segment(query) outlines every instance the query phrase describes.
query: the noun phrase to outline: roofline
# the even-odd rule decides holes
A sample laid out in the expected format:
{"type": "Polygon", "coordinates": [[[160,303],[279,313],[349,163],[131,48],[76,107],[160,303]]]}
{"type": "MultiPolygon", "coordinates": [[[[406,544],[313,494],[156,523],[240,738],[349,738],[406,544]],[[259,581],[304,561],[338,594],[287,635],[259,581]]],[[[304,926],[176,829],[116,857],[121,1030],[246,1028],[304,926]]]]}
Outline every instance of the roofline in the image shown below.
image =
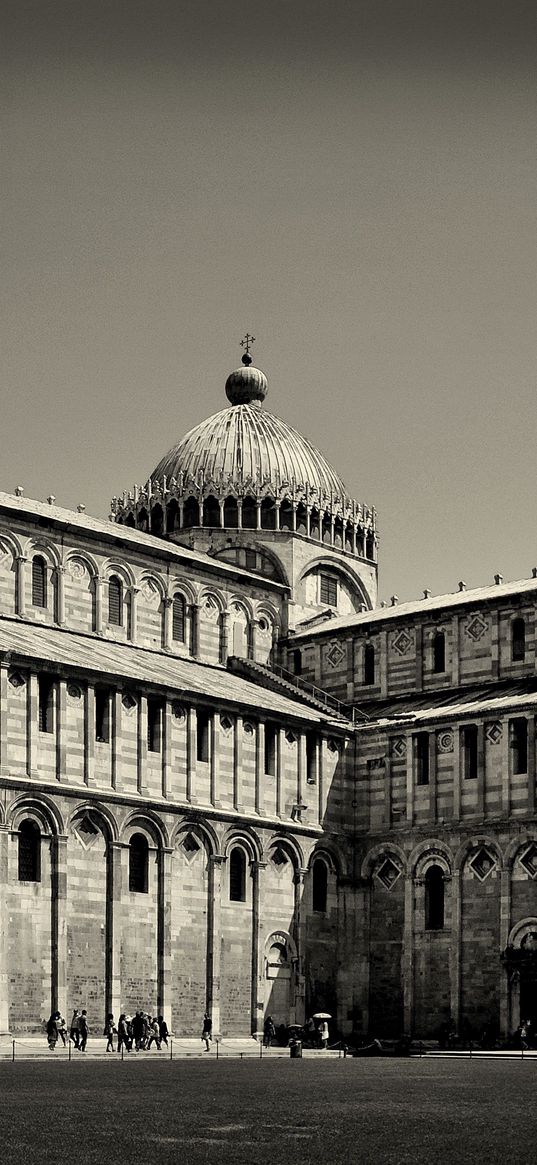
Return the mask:
{"type": "Polygon", "coordinates": [[[79,514],[67,509],[32,499],[23,499],[0,491],[0,512],[26,520],[35,522],[44,517],[50,525],[67,532],[76,531],[92,539],[97,535],[109,542],[127,547],[132,546],[142,551],[173,560],[187,561],[192,569],[207,570],[212,574],[223,574],[231,579],[238,579],[283,594],[288,593],[290,589],[286,584],[271,580],[242,568],[204,554],[200,551],[193,551],[183,545],[166,541],[154,535],[144,533],[138,530],[88,515],[79,514]]]}

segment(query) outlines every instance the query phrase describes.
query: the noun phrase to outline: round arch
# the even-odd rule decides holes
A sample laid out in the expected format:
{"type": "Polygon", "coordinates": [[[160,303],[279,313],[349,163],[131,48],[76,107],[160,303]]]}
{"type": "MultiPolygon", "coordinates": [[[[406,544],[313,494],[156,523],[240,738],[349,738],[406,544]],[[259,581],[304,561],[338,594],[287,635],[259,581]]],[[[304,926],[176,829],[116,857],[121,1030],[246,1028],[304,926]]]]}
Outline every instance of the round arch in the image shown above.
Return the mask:
{"type": "Polygon", "coordinates": [[[17,831],[21,820],[28,816],[36,821],[45,832],[55,836],[66,834],[62,816],[54,802],[44,795],[35,796],[26,794],[22,794],[9,805],[6,817],[6,822],[11,831],[17,831]]]}
{"type": "Polygon", "coordinates": [[[78,560],[84,563],[89,573],[91,579],[95,579],[99,574],[99,567],[94,557],[88,552],[84,550],[79,550],[75,548],[70,548],[65,555],[63,564],[66,568],[69,562],[78,560]]]}
{"type": "Polygon", "coordinates": [[[114,559],[107,559],[102,563],[101,574],[103,580],[107,581],[111,575],[117,575],[127,587],[132,587],[136,585],[134,573],[129,564],[119,562],[114,559]]]}
{"type": "Polygon", "coordinates": [[[223,835],[221,846],[222,852],[227,859],[232,849],[235,845],[241,846],[246,851],[250,861],[259,861],[261,856],[261,845],[259,839],[252,830],[246,827],[233,826],[223,835]]]}
{"type": "Polygon", "coordinates": [[[23,551],[26,558],[30,558],[37,554],[41,554],[47,558],[49,565],[58,568],[61,564],[60,556],[57,548],[52,541],[45,537],[39,536],[29,538],[23,551]]]}
{"type": "Polygon", "coordinates": [[[152,570],[148,569],[144,569],[139,576],[138,584],[141,588],[145,582],[153,583],[158,591],[161,601],[166,597],[166,585],[164,579],[159,574],[152,570]]]}
{"type": "Polygon", "coordinates": [[[508,941],[507,945],[511,947],[520,948],[525,937],[530,933],[537,933],[537,917],[533,917],[529,916],[519,921],[514,925],[509,933],[508,941]]]}
{"type": "Polygon", "coordinates": [[[511,841],[505,851],[504,860],[505,868],[511,870],[513,867],[519,852],[532,843],[537,844],[537,831],[532,832],[524,831],[511,841]]]}
{"type": "Polygon", "coordinates": [[[157,849],[170,848],[166,826],[156,814],[148,810],[136,810],[129,814],[123,823],[120,833],[120,841],[128,841],[133,832],[144,831],[148,833],[157,849]]]}
{"type": "Polygon", "coordinates": [[[2,533],[0,536],[0,548],[2,548],[8,552],[11,552],[14,558],[22,557],[23,552],[21,543],[17,536],[11,532],[9,533],[2,533]]]}
{"type": "Polygon", "coordinates": [[[295,838],[291,839],[282,834],[277,834],[270,837],[267,843],[265,852],[267,857],[270,857],[270,851],[278,847],[282,848],[288,855],[294,867],[295,873],[299,869],[304,869],[304,853],[295,838]]]}
{"type": "Polygon", "coordinates": [[[380,859],[392,856],[400,863],[403,875],[407,874],[407,858],[403,849],[398,845],[390,841],[387,843],[380,843],[374,846],[366,855],[362,863],[361,870],[361,878],[367,880],[372,877],[373,872],[380,859]]]}
{"type": "Polygon", "coordinates": [[[224,596],[221,592],[211,587],[205,587],[200,591],[199,600],[200,608],[203,608],[208,599],[213,599],[218,608],[219,616],[226,612],[227,606],[224,596]]]}
{"type": "Polygon", "coordinates": [[[453,856],[451,850],[445,843],[438,839],[431,838],[422,842],[415,847],[408,860],[408,868],[413,877],[423,877],[429,867],[436,864],[440,865],[446,874],[451,875],[453,867],[453,856]]]}
{"type": "Polygon", "coordinates": [[[89,801],[76,806],[71,813],[67,822],[67,830],[72,829],[76,824],[78,820],[83,818],[86,814],[102,828],[103,835],[109,843],[119,841],[119,829],[117,821],[115,817],[107,807],[100,804],[89,801]]]}
{"type": "Polygon", "coordinates": [[[478,850],[481,846],[489,850],[495,855],[500,869],[504,868],[504,859],[501,848],[495,839],[485,834],[480,834],[473,836],[465,841],[458,849],[455,854],[453,862],[453,867],[454,871],[460,872],[463,868],[468,858],[474,850],[478,850]]]}
{"type": "Polygon", "coordinates": [[[170,847],[175,850],[181,842],[182,837],[192,834],[201,841],[209,857],[220,854],[220,845],[218,835],[211,825],[205,822],[182,820],[173,827],[170,840],[170,847]]]}
{"type": "Polygon", "coordinates": [[[372,609],[372,601],[361,578],[336,556],[329,556],[325,554],[320,554],[308,561],[297,579],[296,588],[311,574],[323,569],[329,570],[339,576],[357,596],[358,601],[362,603],[368,611],[372,609]]]}

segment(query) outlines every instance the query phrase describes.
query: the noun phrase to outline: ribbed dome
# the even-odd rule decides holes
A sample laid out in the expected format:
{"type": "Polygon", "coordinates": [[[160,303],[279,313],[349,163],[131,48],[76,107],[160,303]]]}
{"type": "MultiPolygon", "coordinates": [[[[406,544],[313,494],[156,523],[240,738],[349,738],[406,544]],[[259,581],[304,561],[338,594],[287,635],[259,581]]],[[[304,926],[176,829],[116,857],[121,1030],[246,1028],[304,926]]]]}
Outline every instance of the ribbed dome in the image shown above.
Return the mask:
{"type": "Polygon", "coordinates": [[[308,440],[278,417],[254,404],[237,404],[213,415],[191,430],[180,441],[160,462],[150,477],[153,483],[182,478],[233,483],[239,491],[245,483],[269,484],[276,490],[285,483],[309,488],[316,492],[346,501],[349,496],[343,482],[324,457],[308,440]]]}

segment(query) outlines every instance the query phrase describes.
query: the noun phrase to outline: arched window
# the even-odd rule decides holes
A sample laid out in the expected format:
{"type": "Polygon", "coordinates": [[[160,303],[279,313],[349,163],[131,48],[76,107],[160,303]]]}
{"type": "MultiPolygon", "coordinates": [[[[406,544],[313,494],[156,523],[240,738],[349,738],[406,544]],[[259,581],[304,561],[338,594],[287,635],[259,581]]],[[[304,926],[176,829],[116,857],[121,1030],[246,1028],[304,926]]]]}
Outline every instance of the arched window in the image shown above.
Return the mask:
{"type": "Polygon", "coordinates": [[[41,835],[37,822],[27,819],[22,821],[19,828],[18,847],[18,881],[40,882],[41,878],[40,863],[40,847],[41,835]]]}
{"type": "Polygon", "coordinates": [[[433,642],[433,673],[441,673],[445,672],[445,636],[444,632],[438,631],[434,633],[433,642]]]}
{"type": "Polygon", "coordinates": [[[328,876],[328,870],[325,860],[318,858],[313,862],[312,871],[312,904],[314,912],[325,913],[327,908],[328,876]]]}
{"type": "Polygon", "coordinates": [[[199,525],[199,504],[196,498],[190,497],[185,500],[183,511],[183,528],[191,528],[199,525]]]}
{"type": "Polygon", "coordinates": [[[109,580],[108,587],[108,622],[113,625],[121,626],[123,621],[122,614],[122,585],[121,581],[116,575],[112,575],[109,580]]]}
{"type": "Polygon", "coordinates": [[[175,595],[173,600],[172,615],[172,637],[175,642],[185,642],[185,601],[183,595],[175,595]]]}
{"type": "Polygon", "coordinates": [[[246,856],[244,850],[239,847],[234,847],[231,851],[230,855],[229,878],[229,893],[230,901],[241,902],[246,902],[246,856]]]}
{"type": "Polygon", "coordinates": [[[47,605],[47,583],[46,564],[45,559],[41,556],[35,556],[32,560],[32,605],[38,607],[45,608],[47,605]]]}
{"type": "Polygon", "coordinates": [[[520,662],[524,661],[526,648],[525,643],[525,620],[521,617],[517,617],[512,621],[511,628],[511,653],[513,662],[520,662]]]}
{"type": "Polygon", "coordinates": [[[439,865],[431,865],[425,873],[425,930],[441,930],[444,926],[444,873],[439,865]]]}
{"type": "Polygon", "coordinates": [[[163,529],[163,510],[161,505],[158,503],[152,508],[150,517],[151,529],[151,533],[158,536],[162,535],[163,529]]]}
{"type": "Polygon", "coordinates": [[[147,838],[142,833],[136,833],[132,835],[129,844],[129,891],[139,893],[148,893],[148,864],[149,850],[147,838]]]}
{"type": "Polygon", "coordinates": [[[364,685],[375,685],[375,649],[373,644],[366,644],[364,650],[364,685]]]}
{"type": "Polygon", "coordinates": [[[203,525],[210,528],[219,528],[221,524],[220,515],[220,506],[218,500],[214,495],[210,495],[203,501],[203,525]]]}

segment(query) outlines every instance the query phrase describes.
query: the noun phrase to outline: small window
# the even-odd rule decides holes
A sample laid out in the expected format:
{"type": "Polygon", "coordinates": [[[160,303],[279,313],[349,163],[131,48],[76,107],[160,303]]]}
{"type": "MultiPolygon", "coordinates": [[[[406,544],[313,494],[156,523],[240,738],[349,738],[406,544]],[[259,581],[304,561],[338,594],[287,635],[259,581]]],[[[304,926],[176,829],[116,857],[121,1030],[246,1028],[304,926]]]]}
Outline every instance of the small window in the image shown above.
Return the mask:
{"type": "Polygon", "coordinates": [[[230,856],[229,879],[229,893],[230,901],[239,902],[246,902],[246,856],[244,851],[239,847],[234,847],[231,852],[230,856]]]}
{"type": "Polygon", "coordinates": [[[526,635],[525,620],[521,617],[517,617],[512,621],[511,628],[511,634],[512,662],[523,662],[525,658],[526,646],[525,641],[526,635]]]}
{"type": "Polygon", "coordinates": [[[148,751],[153,752],[159,752],[161,747],[161,724],[162,708],[160,703],[155,700],[148,700],[147,707],[147,743],[148,751]]]}
{"type": "Polygon", "coordinates": [[[185,601],[182,595],[175,595],[173,600],[172,615],[172,637],[175,642],[185,642],[185,601]]]}
{"type": "Polygon", "coordinates": [[[302,676],[302,653],[300,649],[295,649],[293,652],[293,671],[296,676],[302,676]]]}
{"type": "Polygon", "coordinates": [[[317,777],[317,738],[312,734],[306,735],[306,779],[308,784],[315,784],[317,777]]]}
{"type": "Polygon", "coordinates": [[[108,743],[110,738],[110,690],[98,688],[95,691],[95,737],[97,742],[108,743]]]}
{"type": "Polygon", "coordinates": [[[147,839],[142,833],[136,833],[132,835],[129,844],[129,891],[139,893],[148,893],[148,880],[149,848],[147,839]]]}
{"type": "Polygon", "coordinates": [[[434,636],[433,641],[433,673],[441,673],[445,672],[445,663],[446,651],[445,636],[444,632],[437,631],[434,636]]]}
{"type": "Polygon", "coordinates": [[[335,577],[321,572],[320,577],[320,603],[332,606],[337,606],[338,598],[338,581],[335,577]]]}
{"type": "Polygon", "coordinates": [[[364,650],[364,685],[375,685],[375,649],[373,644],[366,644],[364,650]]]}
{"type": "Polygon", "coordinates": [[[265,727],[265,751],[264,764],[265,774],[271,776],[275,776],[276,772],[276,748],[277,730],[274,725],[268,724],[265,727]]]}
{"type": "Polygon", "coordinates": [[[255,571],[257,566],[257,556],[256,551],[250,549],[246,549],[245,554],[245,567],[249,570],[255,571]]]}
{"type": "Polygon", "coordinates": [[[463,729],[462,739],[463,749],[463,770],[465,779],[476,779],[478,774],[478,730],[476,725],[469,725],[463,729]]]}
{"type": "Polygon", "coordinates": [[[41,836],[39,828],[36,822],[28,819],[21,822],[19,829],[18,844],[18,881],[40,882],[41,878],[40,863],[40,848],[41,836]]]}
{"type": "Polygon", "coordinates": [[[416,779],[417,785],[427,785],[429,782],[429,734],[425,732],[416,735],[415,739],[416,761],[416,779]]]}
{"type": "Polygon", "coordinates": [[[38,721],[39,731],[46,733],[52,733],[54,730],[54,682],[49,676],[41,675],[38,679],[38,721]]]}
{"type": "Polygon", "coordinates": [[[319,858],[314,861],[312,869],[312,904],[314,912],[325,913],[327,909],[328,875],[328,871],[326,863],[323,859],[319,858]]]}
{"type": "Polygon", "coordinates": [[[197,715],[197,760],[205,763],[209,762],[210,756],[210,732],[211,716],[206,710],[198,710],[197,715]]]}
{"type": "Polygon", "coordinates": [[[122,613],[122,592],[123,590],[121,581],[116,575],[110,577],[108,585],[108,622],[113,625],[121,626],[123,622],[122,613]]]}
{"type": "Polygon", "coordinates": [[[428,868],[425,875],[425,930],[441,930],[444,926],[444,875],[442,870],[437,864],[428,868]]]}
{"type": "Polygon", "coordinates": [[[512,753],[512,771],[514,775],[527,773],[528,757],[528,731],[527,720],[523,718],[518,718],[511,721],[509,726],[510,732],[510,742],[512,753]]]}
{"type": "Polygon", "coordinates": [[[46,563],[44,558],[40,556],[35,556],[32,560],[32,605],[37,607],[46,608],[47,604],[47,582],[46,563]]]}

